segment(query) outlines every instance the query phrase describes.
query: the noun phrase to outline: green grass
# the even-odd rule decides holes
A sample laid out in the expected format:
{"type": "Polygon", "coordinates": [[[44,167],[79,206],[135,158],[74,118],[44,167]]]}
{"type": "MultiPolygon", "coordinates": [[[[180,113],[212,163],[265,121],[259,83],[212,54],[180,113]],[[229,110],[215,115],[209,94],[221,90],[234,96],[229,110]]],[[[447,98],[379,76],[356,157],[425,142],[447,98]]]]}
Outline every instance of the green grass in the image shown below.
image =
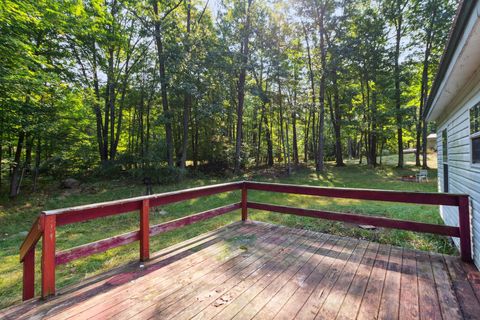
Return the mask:
{"type": "MultiPolygon", "coordinates": [[[[0,309],[20,301],[22,272],[21,265],[18,260],[18,249],[36,216],[43,210],[65,207],[131,197],[143,194],[144,186],[127,181],[114,180],[83,184],[82,190],[75,192],[61,190],[54,184],[48,185],[43,193],[31,195],[24,195],[13,201],[5,199],[0,201],[0,309]]],[[[278,168],[271,170],[259,170],[240,178],[264,181],[325,186],[436,192],[436,170],[430,170],[431,182],[422,184],[403,182],[398,179],[401,175],[414,174],[417,169],[410,167],[400,170],[390,166],[384,166],[374,169],[350,163],[347,167],[337,168],[328,163],[326,173],[318,176],[311,167],[298,168],[291,176],[285,176],[278,168]]],[[[355,225],[260,211],[250,211],[250,219],[342,235],[356,237],[405,247],[451,254],[456,253],[449,240],[443,237],[396,230],[380,229],[373,231],[362,230],[355,225]]],[[[435,223],[442,223],[436,206],[428,206],[303,196],[249,191],[249,199],[254,201],[288,205],[306,208],[315,208],[343,212],[349,212],[435,223]]],[[[62,250],[115,235],[138,229],[138,213],[127,214],[59,227],[57,231],[57,250],[62,250]]],[[[75,261],[57,268],[57,288],[63,287],[138,258],[138,244],[134,243],[99,254],[75,261]]],[[[239,191],[206,197],[166,206],[151,211],[151,223],[158,223],[234,202],[238,202],[240,198],[239,191]]],[[[151,247],[152,252],[238,220],[240,216],[238,211],[166,233],[152,238],[151,247]]],[[[223,182],[227,181],[222,179],[190,179],[177,184],[153,187],[156,193],[223,182]]],[[[251,239],[233,239],[236,246],[242,249],[251,239]]],[[[37,262],[37,279],[41,273],[37,262]]],[[[41,258],[37,249],[37,261],[41,258]]]]}

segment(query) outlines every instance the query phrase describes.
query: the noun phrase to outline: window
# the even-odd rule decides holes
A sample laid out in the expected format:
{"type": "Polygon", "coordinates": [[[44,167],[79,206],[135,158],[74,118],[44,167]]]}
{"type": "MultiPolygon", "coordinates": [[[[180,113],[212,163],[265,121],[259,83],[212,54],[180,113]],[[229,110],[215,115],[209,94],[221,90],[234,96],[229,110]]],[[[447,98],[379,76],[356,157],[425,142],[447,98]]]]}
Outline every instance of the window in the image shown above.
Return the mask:
{"type": "Polygon", "coordinates": [[[470,131],[471,135],[473,135],[480,132],[480,103],[476,103],[478,104],[476,105],[470,109],[470,131]]]}
{"type": "Polygon", "coordinates": [[[470,127],[471,141],[471,145],[472,163],[476,164],[480,164],[480,103],[478,103],[470,109],[470,127]]]}
{"type": "Polygon", "coordinates": [[[448,161],[448,149],[447,136],[447,132],[445,128],[442,132],[442,155],[443,163],[447,163],[448,161]]]}
{"type": "Polygon", "coordinates": [[[447,131],[445,128],[442,132],[442,149],[443,169],[443,192],[449,192],[448,164],[448,142],[447,131]]]}

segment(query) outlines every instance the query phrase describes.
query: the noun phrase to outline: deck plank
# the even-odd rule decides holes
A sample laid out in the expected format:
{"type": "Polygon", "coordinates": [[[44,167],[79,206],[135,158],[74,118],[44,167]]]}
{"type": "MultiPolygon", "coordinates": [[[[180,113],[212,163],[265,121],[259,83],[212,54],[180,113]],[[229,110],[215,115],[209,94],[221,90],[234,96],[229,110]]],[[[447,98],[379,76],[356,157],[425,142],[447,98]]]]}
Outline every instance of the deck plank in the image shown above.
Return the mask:
{"type": "Polygon", "coordinates": [[[418,297],[419,295],[417,274],[416,257],[414,252],[410,250],[404,249],[402,259],[401,281],[400,296],[399,318],[408,320],[411,319],[419,319],[419,301],[418,297]]]}
{"type": "Polygon", "coordinates": [[[390,253],[389,261],[387,266],[387,270],[385,278],[384,288],[382,294],[380,307],[378,317],[380,319],[398,319],[399,315],[400,291],[401,274],[402,258],[402,248],[393,247],[390,253]]]}
{"type": "Polygon", "coordinates": [[[357,271],[339,311],[337,318],[342,320],[355,319],[363,297],[374,263],[376,258],[379,245],[376,243],[371,242],[368,247],[366,252],[357,271]]]}
{"type": "Polygon", "coordinates": [[[281,252],[282,243],[289,244],[288,238],[284,238],[279,235],[278,227],[276,230],[259,238],[254,244],[254,246],[248,248],[249,251],[228,261],[211,272],[179,290],[171,293],[169,292],[159,294],[146,305],[141,306],[138,308],[129,309],[128,312],[116,316],[115,319],[127,319],[133,314],[134,309],[139,311],[138,315],[150,314],[165,319],[169,318],[194,302],[199,293],[211,294],[213,290],[212,287],[221,285],[233,278],[237,277],[239,273],[245,270],[254,268],[260,264],[270,251],[271,254],[276,251],[281,252]],[[161,301],[161,305],[157,305],[161,301]]]}
{"type": "Polygon", "coordinates": [[[330,236],[324,234],[312,248],[312,254],[303,266],[293,275],[285,272],[273,282],[269,284],[266,288],[246,305],[233,319],[250,319],[256,315],[261,309],[264,315],[268,311],[268,315],[265,315],[264,318],[272,318],[284,303],[301,283],[303,283],[306,279],[316,267],[321,260],[320,252],[325,244],[329,241],[330,236]]]}
{"type": "Polygon", "coordinates": [[[421,294],[419,296],[419,303],[420,319],[442,319],[439,300],[435,284],[432,267],[428,253],[417,251],[416,254],[417,267],[418,285],[418,289],[421,294]]]}
{"type": "Polygon", "coordinates": [[[390,254],[391,246],[380,245],[378,251],[374,265],[368,281],[366,289],[363,295],[359,310],[357,315],[357,319],[376,319],[380,305],[380,300],[383,290],[386,272],[390,254]]]}
{"type": "Polygon", "coordinates": [[[464,263],[457,257],[399,248],[366,241],[262,223],[242,222],[213,231],[164,249],[153,255],[151,260],[144,263],[135,262],[88,279],[76,285],[62,289],[60,295],[44,301],[36,299],[0,311],[0,318],[5,319],[187,319],[347,319],[474,319],[480,316],[480,273],[472,264],[464,263]]]}
{"type": "Polygon", "coordinates": [[[249,234],[257,229],[255,226],[247,225],[204,239],[198,244],[194,243],[178,250],[162,256],[160,260],[134,272],[127,272],[121,273],[109,279],[105,286],[120,284],[116,288],[109,290],[108,289],[83,302],[79,301],[61,312],[52,316],[52,319],[58,320],[67,319],[79,315],[84,312],[83,316],[87,317],[108,308],[112,307],[128,298],[131,293],[140,285],[157,280],[171,279],[172,275],[184,272],[206,260],[209,256],[219,254],[222,250],[222,241],[229,238],[243,234],[249,234]]]}
{"type": "Polygon", "coordinates": [[[478,301],[479,300],[480,302],[480,274],[477,269],[473,263],[462,263],[462,266],[465,272],[467,279],[472,287],[478,301]]]}
{"type": "MultiPolygon", "coordinates": [[[[333,262],[346,246],[347,242],[340,238],[336,237],[328,241],[324,248],[322,254],[324,257],[312,273],[309,275],[298,289],[283,306],[277,316],[288,318],[293,318],[298,312],[315,288],[316,284],[320,282],[323,278],[333,262]]],[[[257,318],[261,318],[261,313],[257,314],[257,318]]]]}
{"type": "Polygon", "coordinates": [[[477,319],[480,315],[480,302],[476,296],[475,291],[471,285],[471,283],[468,279],[468,275],[462,265],[462,262],[458,258],[454,257],[444,256],[444,260],[446,263],[450,276],[452,285],[460,307],[463,317],[467,319],[477,319]]]}
{"type": "Polygon", "coordinates": [[[212,290],[200,292],[189,300],[179,308],[180,312],[175,315],[175,319],[189,319],[197,315],[202,312],[207,314],[209,307],[211,310],[211,305],[216,303],[219,308],[218,302],[227,295],[231,297],[229,293],[232,290],[239,291],[244,290],[269,270],[283,256],[284,258],[291,254],[295,248],[299,246],[302,240],[302,235],[297,233],[294,237],[290,233],[282,234],[282,239],[285,240],[286,245],[280,246],[279,250],[273,250],[257,263],[243,270],[235,277],[230,279],[224,283],[215,287],[212,290]]]}
{"type": "Polygon", "coordinates": [[[291,255],[285,259],[280,259],[273,265],[267,271],[258,281],[254,281],[247,289],[237,293],[230,291],[231,296],[233,299],[221,306],[221,308],[216,307],[210,308],[207,313],[201,315],[201,317],[195,317],[192,319],[208,318],[221,320],[226,319],[231,319],[258,294],[270,284],[275,282],[280,278],[285,277],[285,275],[293,274],[304,265],[312,253],[311,249],[315,242],[320,238],[320,234],[317,235],[310,238],[305,239],[292,255],[291,255]]]}
{"type": "MultiPolygon", "coordinates": [[[[265,286],[284,270],[297,261],[302,254],[308,249],[307,238],[301,237],[296,245],[296,246],[287,252],[286,255],[278,256],[271,260],[260,269],[252,273],[236,286],[226,292],[218,299],[209,304],[208,306],[195,315],[192,319],[213,319],[223,312],[223,315],[233,312],[232,308],[236,308],[243,302],[238,299],[244,292],[248,291],[251,293],[253,289],[249,291],[250,288],[255,287],[257,291],[260,286],[265,286]],[[234,303],[236,306],[226,309],[234,303]]],[[[243,301],[247,300],[249,296],[243,295],[243,301]]]]}
{"type": "Polygon", "coordinates": [[[147,267],[162,258],[168,258],[179,254],[181,251],[200,246],[217,237],[228,237],[228,233],[240,227],[241,222],[236,222],[232,224],[197,236],[180,243],[168,247],[152,255],[152,260],[142,263],[137,261],[128,263],[124,266],[118,267],[99,275],[91,277],[77,284],[58,290],[58,295],[48,299],[48,303],[39,298],[30,300],[9,308],[8,313],[10,318],[17,319],[21,317],[27,318],[33,315],[40,317],[45,316],[51,312],[51,305],[55,305],[55,310],[63,310],[75,304],[88,299],[108,290],[111,290],[113,286],[110,282],[111,278],[119,274],[138,270],[140,265],[147,267]]]}
{"type": "Polygon", "coordinates": [[[442,256],[437,254],[430,254],[430,258],[431,262],[436,285],[442,315],[444,319],[453,320],[458,319],[462,319],[462,314],[460,309],[459,304],[452,287],[449,277],[448,271],[446,270],[446,266],[442,256]]]}
{"type": "Polygon", "coordinates": [[[342,251],[334,260],[326,274],[316,286],[315,288],[301,308],[296,316],[297,319],[314,319],[324,302],[332,288],[341,274],[345,265],[351,256],[355,254],[355,249],[359,243],[358,239],[353,241],[347,241],[346,245],[342,251]]]}
{"type": "MultiPolygon", "coordinates": [[[[222,255],[222,259],[215,261],[217,265],[225,261],[222,260],[235,257],[244,251],[238,249],[230,253],[226,256],[223,256],[225,248],[225,240],[236,237],[242,236],[247,237],[260,235],[265,229],[252,226],[245,226],[245,228],[241,228],[228,234],[223,238],[217,238],[218,241],[206,248],[195,252],[186,258],[174,262],[166,267],[159,265],[155,265],[153,272],[146,277],[142,277],[137,279],[133,282],[114,293],[110,292],[108,301],[104,301],[103,296],[98,296],[97,299],[92,299],[87,303],[77,306],[67,313],[68,317],[83,318],[92,318],[105,319],[107,311],[113,315],[120,313],[123,311],[130,312],[132,306],[146,304],[145,297],[154,297],[156,294],[151,291],[180,289],[188,283],[193,274],[199,270],[206,272],[215,265],[210,266],[213,257],[222,255]],[[143,288],[140,292],[136,288],[143,288]]],[[[65,319],[65,317],[59,317],[53,319],[65,319]]]]}
{"type": "MultiPolygon", "coordinates": [[[[232,246],[228,240],[222,243],[222,248],[220,251],[221,258],[218,258],[212,255],[207,259],[182,272],[177,271],[168,278],[162,279],[146,279],[149,281],[145,285],[141,283],[137,284],[144,288],[142,291],[132,295],[126,300],[114,306],[96,314],[93,318],[100,319],[107,319],[111,318],[120,319],[129,319],[133,317],[140,317],[140,313],[147,309],[152,309],[159,312],[157,305],[161,300],[163,306],[167,305],[165,299],[172,297],[177,292],[183,292],[194,283],[216,271],[227,272],[234,264],[239,263],[248,258],[244,250],[241,245],[232,246]]],[[[261,246],[264,241],[266,241],[275,234],[275,229],[262,228],[253,233],[243,234],[240,238],[236,235],[237,240],[243,238],[248,240],[250,236],[255,238],[254,242],[261,246]]]]}
{"type": "Polygon", "coordinates": [[[340,276],[336,282],[315,318],[316,319],[335,319],[350,287],[354,277],[368,247],[368,241],[360,241],[355,250],[353,256],[349,259],[340,276]]]}

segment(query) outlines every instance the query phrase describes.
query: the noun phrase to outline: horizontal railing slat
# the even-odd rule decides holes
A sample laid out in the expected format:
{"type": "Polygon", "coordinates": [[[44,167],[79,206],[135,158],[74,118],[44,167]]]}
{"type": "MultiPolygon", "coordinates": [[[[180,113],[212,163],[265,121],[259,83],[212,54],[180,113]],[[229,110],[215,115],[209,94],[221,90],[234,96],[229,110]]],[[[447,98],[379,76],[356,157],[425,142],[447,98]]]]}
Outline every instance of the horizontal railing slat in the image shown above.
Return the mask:
{"type": "MultiPolygon", "coordinates": [[[[55,261],[57,265],[64,264],[77,259],[106,251],[113,248],[131,243],[140,239],[139,231],[134,231],[128,233],[79,246],[74,248],[57,253],[56,256],[55,261]]],[[[150,236],[173,230],[196,222],[212,218],[241,208],[240,202],[228,205],[209,210],[170,221],[152,226],[149,231],[150,236]]]]}
{"type": "Polygon", "coordinates": [[[209,210],[196,214],[185,217],[170,221],[150,227],[150,234],[151,236],[155,235],[175,229],[181,227],[200,221],[208,219],[230,212],[241,208],[241,203],[236,203],[228,205],[209,210]]]}
{"type": "Polygon", "coordinates": [[[354,214],[333,212],[299,208],[275,205],[253,202],[247,202],[247,207],[251,209],[255,209],[281,213],[291,214],[337,221],[371,225],[379,227],[382,227],[412,231],[437,234],[458,237],[460,236],[458,227],[454,227],[442,225],[423,223],[419,222],[386,218],[354,214]]]}
{"type": "Polygon", "coordinates": [[[248,190],[254,190],[294,194],[340,198],[345,198],[363,200],[369,200],[408,203],[417,204],[440,205],[458,206],[459,202],[458,195],[442,193],[409,192],[399,191],[388,191],[382,190],[360,189],[338,188],[310,186],[272,183],[252,182],[246,182],[248,190]]]}
{"type": "Polygon", "coordinates": [[[55,264],[58,265],[64,264],[77,259],[106,251],[113,248],[131,243],[135,241],[139,240],[139,231],[134,231],[120,235],[79,246],[68,250],[62,251],[57,253],[55,257],[55,264]]]}

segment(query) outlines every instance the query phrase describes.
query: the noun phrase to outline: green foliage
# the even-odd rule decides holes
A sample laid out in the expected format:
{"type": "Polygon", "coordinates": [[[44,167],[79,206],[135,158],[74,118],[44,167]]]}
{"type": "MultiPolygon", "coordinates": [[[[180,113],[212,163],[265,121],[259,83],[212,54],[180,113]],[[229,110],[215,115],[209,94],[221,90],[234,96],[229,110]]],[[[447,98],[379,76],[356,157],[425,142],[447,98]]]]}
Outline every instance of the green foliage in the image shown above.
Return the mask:
{"type": "MultiPolygon", "coordinates": [[[[294,151],[312,160],[317,152],[320,78],[325,74],[325,146],[322,156],[328,160],[335,158],[338,138],[343,153],[355,158],[370,151],[369,140],[375,149],[397,152],[392,49],[391,35],[401,13],[405,29],[401,66],[401,110],[405,144],[413,146],[417,128],[424,45],[429,32],[433,35],[429,74],[430,85],[455,7],[450,0],[411,1],[387,0],[377,2],[363,1],[299,0],[267,2],[253,1],[248,13],[252,33],[246,30],[247,0],[221,1],[214,15],[202,0],[180,2],[158,1],[158,16],[153,15],[152,1],[53,1],[5,0],[0,3],[0,127],[0,177],[13,179],[10,174],[15,169],[26,172],[27,178],[36,179],[30,171],[38,155],[42,175],[60,177],[82,174],[107,174],[138,176],[143,169],[162,170],[167,160],[166,124],[172,125],[174,162],[179,163],[183,150],[184,114],[187,109],[187,163],[219,168],[223,171],[234,164],[238,95],[238,77],[243,63],[241,49],[245,33],[249,36],[241,160],[243,168],[265,163],[270,152],[275,162],[291,163],[294,151]],[[159,65],[160,57],[164,62],[169,111],[165,113],[160,85],[159,65]],[[323,12],[326,64],[323,71],[320,56],[320,12],[323,12]],[[159,55],[154,25],[158,20],[162,51],[159,55]],[[16,146],[24,133],[26,138],[20,150],[20,158],[15,157],[16,146]],[[430,25],[420,23],[432,19],[432,8],[436,8],[435,24],[430,25]],[[341,134],[336,137],[334,124],[338,125],[341,134]]],[[[171,172],[153,175],[174,177],[184,175],[171,172]]]]}

